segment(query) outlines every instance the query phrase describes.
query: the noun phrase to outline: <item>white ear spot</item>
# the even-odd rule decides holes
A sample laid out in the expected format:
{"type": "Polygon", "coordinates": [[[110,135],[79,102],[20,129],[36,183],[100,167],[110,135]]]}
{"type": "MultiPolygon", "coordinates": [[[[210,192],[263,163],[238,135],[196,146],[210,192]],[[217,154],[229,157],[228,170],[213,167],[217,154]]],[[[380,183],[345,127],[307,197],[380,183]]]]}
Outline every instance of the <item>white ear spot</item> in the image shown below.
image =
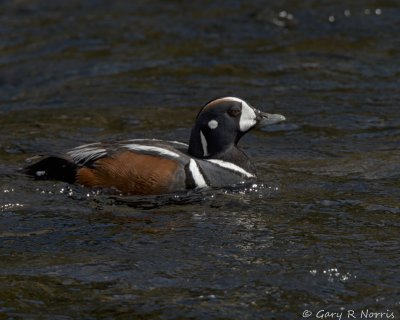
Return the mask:
{"type": "Polygon", "coordinates": [[[216,129],[218,126],[218,122],[215,120],[210,120],[208,123],[209,128],[212,129],[216,129]]]}

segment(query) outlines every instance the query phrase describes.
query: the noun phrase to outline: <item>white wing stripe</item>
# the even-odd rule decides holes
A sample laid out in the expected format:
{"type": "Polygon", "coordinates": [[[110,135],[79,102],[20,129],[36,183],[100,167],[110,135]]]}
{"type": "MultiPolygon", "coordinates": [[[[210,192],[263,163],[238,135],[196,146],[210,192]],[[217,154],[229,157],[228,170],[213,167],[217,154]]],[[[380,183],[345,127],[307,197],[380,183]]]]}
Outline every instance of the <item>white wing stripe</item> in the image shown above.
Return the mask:
{"type": "MultiPolygon", "coordinates": [[[[163,142],[166,140],[154,139],[130,139],[127,141],[136,142],[144,142],[148,141],[159,142],[163,142]]],[[[188,147],[188,144],[183,142],[168,140],[170,141],[165,141],[174,144],[183,146],[188,147]]]]}
{"type": "Polygon", "coordinates": [[[96,143],[91,143],[83,145],[78,146],[74,148],[74,150],[81,149],[86,149],[84,148],[91,149],[95,149],[95,147],[94,146],[102,144],[99,142],[94,142],[96,143]]]}
{"type": "Polygon", "coordinates": [[[124,147],[130,150],[139,151],[143,151],[154,152],[160,155],[163,155],[175,158],[177,158],[181,156],[179,154],[169,150],[161,147],[151,146],[136,144],[126,144],[121,146],[124,147]]]}
{"type": "Polygon", "coordinates": [[[83,148],[79,147],[77,148],[72,150],[66,153],[76,162],[80,162],[83,161],[85,162],[99,158],[99,157],[107,155],[107,153],[106,149],[100,148],[83,148]]]}

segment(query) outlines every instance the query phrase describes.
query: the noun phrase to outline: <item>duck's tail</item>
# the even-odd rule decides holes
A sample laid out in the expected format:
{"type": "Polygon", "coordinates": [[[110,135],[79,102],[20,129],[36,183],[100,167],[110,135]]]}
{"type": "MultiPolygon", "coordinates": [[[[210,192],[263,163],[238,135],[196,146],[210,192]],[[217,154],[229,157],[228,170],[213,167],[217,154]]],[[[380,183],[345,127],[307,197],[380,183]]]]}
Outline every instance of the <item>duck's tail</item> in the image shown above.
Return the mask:
{"type": "Polygon", "coordinates": [[[55,156],[49,156],[37,162],[22,169],[22,172],[26,174],[31,176],[37,180],[58,180],[67,182],[72,184],[76,181],[77,165],[70,160],[55,156]]]}

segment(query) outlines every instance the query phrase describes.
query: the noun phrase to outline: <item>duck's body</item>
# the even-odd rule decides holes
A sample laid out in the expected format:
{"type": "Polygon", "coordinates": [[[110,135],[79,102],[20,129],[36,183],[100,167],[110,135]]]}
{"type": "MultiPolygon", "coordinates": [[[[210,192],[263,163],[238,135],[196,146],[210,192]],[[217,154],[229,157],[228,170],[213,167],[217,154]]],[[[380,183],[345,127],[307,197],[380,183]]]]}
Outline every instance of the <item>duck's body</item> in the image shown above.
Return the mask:
{"type": "Polygon", "coordinates": [[[72,183],[78,183],[87,187],[113,188],[125,194],[158,194],[174,192],[189,189],[211,187],[221,187],[252,180],[256,178],[254,167],[246,155],[237,147],[237,143],[242,135],[264,120],[265,124],[274,123],[284,120],[284,116],[265,114],[251,107],[245,102],[237,98],[227,97],[211,101],[202,108],[197,117],[195,125],[192,131],[189,145],[175,141],[165,141],[154,139],[136,139],[124,141],[113,144],[93,143],[77,147],[60,156],[54,156],[48,157],[26,168],[25,172],[39,179],[63,180],[72,183]]]}

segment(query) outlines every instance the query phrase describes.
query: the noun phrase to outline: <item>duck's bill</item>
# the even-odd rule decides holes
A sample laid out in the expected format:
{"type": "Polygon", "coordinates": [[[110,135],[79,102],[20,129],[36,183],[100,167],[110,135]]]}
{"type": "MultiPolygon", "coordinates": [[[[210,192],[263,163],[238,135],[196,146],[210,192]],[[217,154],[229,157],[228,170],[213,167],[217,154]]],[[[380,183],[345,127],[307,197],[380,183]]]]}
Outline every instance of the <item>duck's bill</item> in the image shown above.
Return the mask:
{"type": "Polygon", "coordinates": [[[276,124],[286,120],[285,116],[278,114],[272,114],[261,112],[258,115],[257,127],[263,127],[269,125],[276,124]]]}

